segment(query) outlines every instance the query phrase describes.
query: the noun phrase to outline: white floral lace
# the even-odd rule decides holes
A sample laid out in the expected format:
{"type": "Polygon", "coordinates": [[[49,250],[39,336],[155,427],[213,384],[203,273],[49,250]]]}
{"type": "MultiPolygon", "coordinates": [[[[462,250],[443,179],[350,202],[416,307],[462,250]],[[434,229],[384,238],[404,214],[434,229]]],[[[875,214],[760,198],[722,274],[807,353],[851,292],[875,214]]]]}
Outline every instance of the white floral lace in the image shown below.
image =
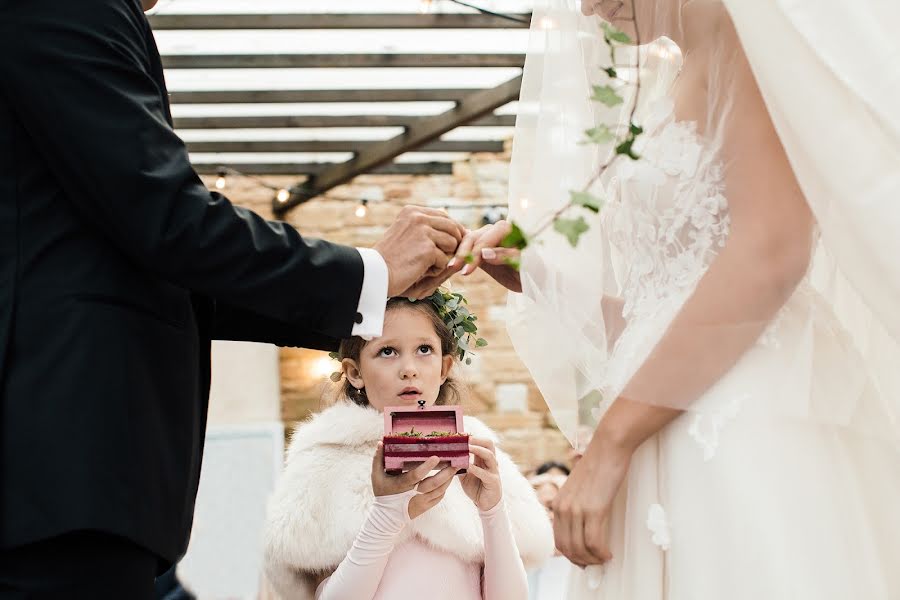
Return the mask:
{"type": "Polygon", "coordinates": [[[619,159],[610,188],[610,201],[605,209],[604,222],[611,243],[621,255],[625,270],[620,280],[624,302],[623,316],[628,320],[651,313],[662,304],[675,300],[683,301],[696,285],[727,238],[730,224],[727,202],[723,190],[721,163],[697,133],[695,123],[674,121],[670,99],[662,102],[645,123],[645,133],[639,137],[635,148],[641,160],[619,159]]]}
{"type": "Polygon", "coordinates": [[[668,521],[664,508],[659,504],[653,504],[648,508],[647,526],[652,534],[652,542],[664,551],[668,551],[671,544],[671,536],[669,528],[668,521]]]}

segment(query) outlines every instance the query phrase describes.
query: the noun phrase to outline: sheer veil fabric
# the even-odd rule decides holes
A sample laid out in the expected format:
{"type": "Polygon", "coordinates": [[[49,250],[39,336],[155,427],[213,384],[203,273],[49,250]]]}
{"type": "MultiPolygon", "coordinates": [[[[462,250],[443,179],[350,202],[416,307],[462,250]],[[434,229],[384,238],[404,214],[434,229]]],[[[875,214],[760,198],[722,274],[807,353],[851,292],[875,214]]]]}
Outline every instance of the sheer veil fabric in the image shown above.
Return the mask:
{"type": "MultiPolygon", "coordinates": [[[[641,160],[616,159],[588,189],[604,203],[599,215],[580,209],[567,217],[583,217],[590,228],[575,248],[551,229],[529,244],[522,257],[523,293],[509,295],[507,326],[515,348],[535,379],[559,427],[576,447],[586,445],[597,421],[617,396],[687,411],[637,450],[610,516],[612,560],[602,569],[574,570],[567,600],[900,599],[900,576],[893,564],[900,555],[900,244],[900,44],[887,29],[900,21],[900,4],[891,0],[636,0],[638,31],[616,22],[641,46],[621,47],[611,58],[599,18],[582,16],[579,0],[539,0],[535,9],[510,172],[510,216],[527,233],[541,226],[610,160],[612,148],[580,143],[591,127],[626,127],[631,114],[644,131],[634,148],[641,160]],[[741,318],[701,323],[725,343],[750,331],[754,342],[726,372],[700,393],[683,394],[677,369],[664,369],[652,386],[634,388],[635,375],[679,321],[676,317],[733,237],[732,216],[764,208],[772,219],[799,196],[815,217],[808,269],[775,316],[755,316],[753,296],[744,303],[741,318]],[[738,127],[773,126],[791,168],[790,181],[779,181],[758,149],[733,142],[738,127]],[[592,86],[608,84],[603,69],[615,64],[622,78],[640,79],[636,107],[633,84],[620,87],[624,102],[610,107],[590,99],[592,86]],[[752,101],[767,115],[764,123],[749,121],[752,101]],[[702,52],[682,42],[703,32],[702,52]],[[760,198],[758,180],[771,181],[771,197],[760,198]]],[[[700,357],[691,368],[708,369],[700,357]]]]}
{"type": "MultiPolygon", "coordinates": [[[[606,203],[600,215],[575,210],[591,227],[575,249],[560,235],[548,230],[523,254],[523,294],[510,296],[508,327],[516,347],[542,391],[559,426],[574,445],[583,445],[593,423],[649,354],[728,237],[730,203],[753,203],[742,196],[736,161],[753,161],[752,149],[729,147],[729,129],[741,118],[739,98],[761,92],[817,225],[811,272],[750,353],[764,387],[742,391],[741,414],[795,418],[847,426],[896,441],[900,431],[900,263],[900,109],[896,109],[900,91],[900,43],[886,28],[900,19],[900,5],[886,0],[866,0],[850,9],[834,0],[637,0],[637,33],[625,23],[615,23],[631,35],[640,34],[641,48],[619,47],[614,60],[622,77],[634,78],[634,65],[640,62],[640,87],[634,121],[646,130],[635,147],[644,160],[617,159],[590,191],[606,203]],[[684,60],[675,40],[691,27],[704,29],[711,50],[700,65],[684,60]],[[676,88],[705,82],[687,115],[678,115],[676,88]],[[770,368],[788,362],[795,369],[770,368]]],[[[590,99],[593,86],[608,83],[602,69],[613,64],[597,17],[583,17],[577,0],[539,0],[535,9],[515,135],[510,181],[510,217],[531,232],[568,200],[570,190],[581,190],[611,155],[612,146],[584,145],[585,131],[601,124],[626,126],[634,105],[634,84],[620,88],[625,103],[610,108],[590,99]]],[[[675,398],[671,405],[689,411],[704,410],[702,398],[675,398]]],[[[724,333],[759,323],[717,323],[724,333]]],[[[636,398],[644,402],[669,403],[658,397],[636,398]]]]}

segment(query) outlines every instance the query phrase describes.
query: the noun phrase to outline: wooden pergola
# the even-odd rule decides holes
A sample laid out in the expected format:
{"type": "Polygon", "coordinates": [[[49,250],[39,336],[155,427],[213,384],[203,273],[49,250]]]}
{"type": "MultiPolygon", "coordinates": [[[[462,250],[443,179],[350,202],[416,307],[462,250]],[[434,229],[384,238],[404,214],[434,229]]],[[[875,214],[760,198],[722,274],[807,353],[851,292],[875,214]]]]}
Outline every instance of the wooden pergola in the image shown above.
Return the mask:
{"type": "MultiPolygon", "coordinates": [[[[463,126],[510,127],[515,124],[515,114],[495,114],[495,110],[519,99],[524,55],[520,52],[492,53],[310,53],[208,54],[163,52],[163,62],[166,70],[311,69],[515,68],[518,75],[490,88],[449,87],[444,89],[410,87],[382,89],[319,89],[177,90],[171,93],[176,129],[210,131],[343,128],[401,128],[399,133],[385,140],[362,136],[358,139],[272,140],[222,139],[187,142],[190,153],[251,155],[250,161],[195,164],[199,173],[214,174],[224,167],[255,175],[299,175],[287,202],[274,201],[274,208],[278,214],[366,173],[405,174],[449,174],[450,162],[398,162],[394,159],[409,152],[503,152],[503,140],[441,139],[445,134],[463,126]],[[185,105],[266,104],[289,105],[313,103],[389,103],[450,102],[451,109],[435,114],[307,114],[285,109],[282,114],[211,116],[179,116],[177,108],[185,105]],[[349,153],[349,159],[336,162],[270,162],[264,158],[274,153],[349,153]]],[[[259,31],[261,36],[272,30],[368,30],[385,30],[385,34],[398,30],[471,30],[528,28],[529,14],[516,15],[523,23],[485,14],[159,14],[149,17],[154,31],[259,31]]]]}

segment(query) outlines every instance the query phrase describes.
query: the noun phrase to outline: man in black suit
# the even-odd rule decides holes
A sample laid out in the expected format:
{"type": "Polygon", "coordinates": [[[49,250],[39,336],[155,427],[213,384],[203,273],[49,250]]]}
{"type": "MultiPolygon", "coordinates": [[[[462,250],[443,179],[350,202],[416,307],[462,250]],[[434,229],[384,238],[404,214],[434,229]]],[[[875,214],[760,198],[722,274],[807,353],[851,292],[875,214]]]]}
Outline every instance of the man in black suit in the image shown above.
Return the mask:
{"type": "Polygon", "coordinates": [[[152,597],[154,576],[181,556],[186,548],[199,476],[209,388],[211,339],[249,340],[324,349],[335,348],[339,337],[380,335],[386,296],[428,294],[448,274],[446,253],[452,253],[465,231],[441,212],[407,207],[375,249],[360,250],[304,238],[285,224],[266,221],[207,190],[191,168],[183,143],[173,132],[161,62],[140,0],[0,0],[0,491],[0,598],[108,598],[139,600],[152,597]]]}

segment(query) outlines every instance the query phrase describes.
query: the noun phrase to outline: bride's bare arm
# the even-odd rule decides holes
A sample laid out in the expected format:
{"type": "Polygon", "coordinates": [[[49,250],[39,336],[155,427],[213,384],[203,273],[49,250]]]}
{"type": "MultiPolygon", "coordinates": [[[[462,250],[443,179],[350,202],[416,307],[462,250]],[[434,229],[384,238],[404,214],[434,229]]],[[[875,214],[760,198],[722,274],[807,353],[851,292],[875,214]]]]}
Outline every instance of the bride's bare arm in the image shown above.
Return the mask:
{"type": "MultiPolygon", "coordinates": [[[[760,95],[756,92],[737,101],[726,140],[727,184],[732,230],[723,249],[649,357],[602,419],[596,437],[632,450],[663,427],[723,376],[751,347],[787,300],[807,271],[811,255],[814,220],[788,162],[760,95]]],[[[744,87],[756,91],[755,83],[744,87]]],[[[744,77],[752,77],[748,66],[744,77]]]]}

